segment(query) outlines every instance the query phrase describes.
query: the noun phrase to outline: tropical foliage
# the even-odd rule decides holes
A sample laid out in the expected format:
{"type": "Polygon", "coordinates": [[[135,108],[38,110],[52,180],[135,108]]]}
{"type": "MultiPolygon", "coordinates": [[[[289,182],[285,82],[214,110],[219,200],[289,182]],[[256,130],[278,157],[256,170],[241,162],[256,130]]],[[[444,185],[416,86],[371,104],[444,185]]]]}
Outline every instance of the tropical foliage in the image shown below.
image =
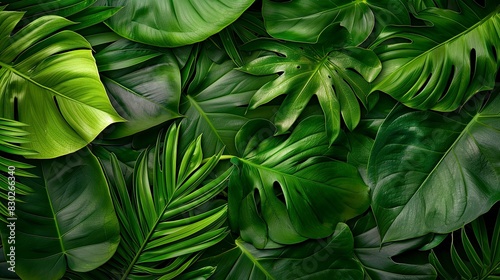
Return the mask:
{"type": "Polygon", "coordinates": [[[56,0],[50,1],[0,0],[0,233],[3,253],[0,257],[0,278],[5,279],[434,279],[497,279],[500,275],[500,78],[500,4],[494,0],[323,0],[149,0],[56,0]]]}

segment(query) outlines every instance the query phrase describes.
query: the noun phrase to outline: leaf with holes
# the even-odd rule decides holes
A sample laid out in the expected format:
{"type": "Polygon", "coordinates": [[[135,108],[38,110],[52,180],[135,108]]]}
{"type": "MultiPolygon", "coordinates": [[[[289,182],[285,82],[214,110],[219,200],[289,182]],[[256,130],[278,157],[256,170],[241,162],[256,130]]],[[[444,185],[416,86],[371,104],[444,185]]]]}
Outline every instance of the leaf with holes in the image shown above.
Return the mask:
{"type": "Polygon", "coordinates": [[[17,120],[28,125],[25,129],[29,134],[30,141],[21,145],[38,153],[26,156],[34,158],[53,158],[76,151],[89,143],[106,127],[110,124],[123,121],[111,105],[98,75],[97,68],[88,43],[83,37],[71,31],[57,31],[72,24],[69,20],[56,16],[44,16],[32,22],[12,36],[10,33],[22,17],[24,13],[5,11],[0,10],[0,109],[0,117],[17,120]]]}
{"type": "Polygon", "coordinates": [[[495,82],[496,74],[500,65],[500,5],[495,1],[486,1],[484,9],[472,0],[458,1],[459,12],[435,8],[430,8],[418,13],[418,18],[427,21],[433,25],[432,27],[390,27],[384,30],[372,47],[382,61],[383,70],[374,83],[373,91],[381,91],[390,95],[399,101],[410,107],[420,109],[431,109],[439,111],[453,111],[463,104],[479,91],[493,89],[495,82]]]}
{"type": "Polygon", "coordinates": [[[368,173],[372,187],[372,208],[376,217],[383,242],[402,240],[421,236],[431,232],[440,233],[448,233],[473,220],[483,213],[487,212],[494,203],[500,200],[500,147],[497,143],[500,138],[500,95],[493,94],[489,104],[481,110],[483,98],[474,98],[459,111],[445,115],[430,111],[415,111],[402,106],[396,107],[389,115],[380,129],[371,152],[368,168],[368,173]]]}
{"type": "Polygon", "coordinates": [[[274,121],[278,129],[277,134],[283,134],[292,126],[313,96],[317,96],[325,117],[326,130],[330,145],[335,140],[340,130],[340,114],[349,129],[354,129],[360,120],[360,108],[358,99],[365,107],[368,101],[367,96],[370,90],[369,82],[377,76],[381,69],[380,62],[374,53],[369,50],[353,47],[326,52],[309,45],[290,43],[286,44],[272,40],[254,40],[245,46],[245,49],[258,50],[265,50],[276,53],[257,58],[239,69],[245,72],[256,75],[264,75],[279,74],[277,78],[267,83],[259,89],[251,99],[249,108],[254,109],[266,103],[283,94],[287,95],[277,113],[274,121]]]}
{"type": "Polygon", "coordinates": [[[289,137],[282,136],[272,137],[277,129],[267,120],[254,120],[247,123],[236,135],[236,140],[239,157],[234,157],[231,161],[236,167],[231,175],[228,193],[230,226],[235,230],[239,230],[242,239],[253,244],[256,248],[264,248],[281,244],[294,244],[309,238],[323,238],[332,234],[338,223],[363,213],[369,205],[368,189],[354,166],[322,156],[329,147],[324,127],[324,122],[322,116],[311,116],[300,122],[289,137]]]}
{"type": "Polygon", "coordinates": [[[366,0],[362,1],[356,0],[349,1],[341,0],[325,0],[321,1],[309,0],[298,0],[284,1],[264,0],[262,8],[267,30],[273,37],[295,42],[314,43],[318,42],[321,36],[327,36],[329,40],[333,36],[338,33],[336,27],[340,26],[346,28],[350,34],[349,45],[358,45],[365,41],[375,28],[379,30],[389,24],[409,24],[410,20],[404,3],[400,0],[384,1],[386,0],[366,0]]]}

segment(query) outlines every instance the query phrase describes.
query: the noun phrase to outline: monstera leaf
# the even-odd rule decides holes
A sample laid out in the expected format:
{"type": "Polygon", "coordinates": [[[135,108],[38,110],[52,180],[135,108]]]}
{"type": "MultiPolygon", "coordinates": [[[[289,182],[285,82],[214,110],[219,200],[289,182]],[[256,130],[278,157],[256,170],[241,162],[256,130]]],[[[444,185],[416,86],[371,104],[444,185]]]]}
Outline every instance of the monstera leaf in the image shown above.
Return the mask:
{"type": "Polygon", "coordinates": [[[259,248],[274,246],[274,243],[289,244],[297,243],[307,238],[323,238],[332,234],[338,223],[363,213],[369,205],[368,190],[356,168],[346,163],[329,159],[322,156],[328,145],[322,116],[312,116],[301,122],[289,137],[272,137],[276,130],[269,121],[261,120],[250,121],[236,134],[237,149],[241,157],[235,157],[231,160],[236,167],[231,175],[228,192],[230,220],[232,228],[240,231],[242,239],[259,248]]]}
{"type": "Polygon", "coordinates": [[[109,263],[99,270],[109,274],[109,279],[120,278],[125,279],[141,277],[148,277],[152,279],[171,279],[181,274],[193,262],[198,258],[198,252],[217,243],[226,236],[227,230],[222,226],[226,218],[227,206],[223,205],[200,213],[194,210],[221,192],[225,187],[225,182],[229,176],[231,170],[228,170],[221,176],[203,184],[219,160],[221,153],[209,158],[204,162],[200,138],[190,144],[184,155],[177,154],[179,128],[174,124],[168,129],[163,142],[159,136],[154,153],[152,181],[148,177],[148,151],[141,153],[135,165],[133,186],[128,187],[124,179],[117,159],[113,154],[111,158],[113,169],[110,183],[112,196],[120,223],[122,240],[116,254],[109,263]]]}
{"type": "Polygon", "coordinates": [[[109,6],[124,6],[124,8],[109,20],[106,22],[114,31],[122,36],[131,40],[155,46],[172,47],[187,45],[202,41],[221,30],[236,20],[255,0],[166,0],[154,0],[150,1],[136,0],[122,0],[116,1],[107,0],[109,6]],[[147,9],[148,13],[143,12],[147,9]]]}
{"type": "Polygon", "coordinates": [[[433,251],[429,258],[431,262],[436,268],[441,276],[446,279],[498,279],[500,275],[500,212],[497,207],[492,211],[485,216],[480,217],[453,234],[452,243],[449,252],[446,257],[451,258],[451,264],[444,262],[445,256],[440,257],[433,251]],[[486,220],[491,216],[487,215],[491,214],[492,220],[486,220]]]}
{"type": "Polygon", "coordinates": [[[381,244],[381,240],[373,213],[369,212],[368,214],[356,221],[352,228],[352,232],[354,236],[354,250],[356,257],[361,264],[365,273],[365,279],[370,280],[388,280],[411,279],[430,279],[428,280],[436,279],[436,272],[431,264],[427,263],[408,263],[396,262],[393,258],[405,253],[412,252],[411,256],[416,259],[420,255],[427,254],[416,250],[431,240],[430,236],[423,237],[396,242],[381,244]]]}
{"type": "Polygon", "coordinates": [[[97,68],[88,43],[83,37],[71,31],[56,31],[72,24],[69,20],[56,16],[45,16],[35,20],[19,31],[11,36],[10,33],[22,17],[24,13],[5,11],[0,11],[0,103],[2,107],[0,117],[17,120],[28,125],[24,128],[29,134],[30,141],[21,145],[38,153],[26,156],[33,158],[53,158],[76,151],[89,143],[106,127],[111,123],[123,121],[111,105],[98,75],[97,68]]]}
{"type": "MultiPolygon", "coordinates": [[[[87,148],[75,153],[52,160],[37,161],[32,164],[36,167],[30,170],[37,178],[27,178],[17,177],[18,184],[23,184],[31,188],[29,195],[23,196],[23,203],[16,203],[15,216],[16,220],[7,222],[15,224],[15,271],[23,279],[39,279],[43,275],[43,279],[60,279],[64,274],[67,268],[74,271],[90,271],[102,265],[114,254],[120,240],[119,235],[119,226],[105,178],[98,161],[87,148]]],[[[9,228],[3,225],[0,229],[3,244],[10,244],[7,239],[10,235],[9,228]]]]}
{"type": "Polygon", "coordinates": [[[211,279],[229,280],[234,279],[265,280],[292,279],[306,279],[310,280],[323,279],[362,279],[363,273],[359,264],[355,259],[353,253],[353,237],[347,225],[339,222],[333,235],[324,240],[311,240],[303,243],[276,249],[259,250],[240,239],[233,240],[228,238],[220,244],[219,248],[210,248],[193,267],[197,268],[205,266],[218,266],[211,279]]]}
{"type": "Polygon", "coordinates": [[[433,27],[390,27],[385,29],[372,47],[383,63],[383,70],[375,82],[373,90],[383,91],[409,107],[420,109],[431,109],[441,111],[453,111],[463,104],[479,91],[492,89],[495,83],[496,74],[500,65],[499,52],[500,54],[500,6],[497,1],[485,1],[485,8],[480,6],[471,0],[457,1],[460,9],[459,13],[454,11],[434,8],[430,8],[418,13],[418,18],[430,22],[433,27]]]}
{"type": "Polygon", "coordinates": [[[372,206],[379,227],[383,242],[407,239],[424,235],[430,232],[448,233],[472,221],[489,210],[492,205],[500,199],[500,147],[497,140],[500,136],[500,95],[494,93],[488,105],[481,110],[483,98],[474,98],[459,111],[445,115],[429,111],[415,111],[398,105],[389,115],[380,129],[371,153],[368,168],[368,173],[372,187],[372,206]]]}
{"type": "Polygon", "coordinates": [[[246,49],[260,49],[276,53],[257,58],[239,69],[254,75],[262,75],[279,74],[276,79],[267,83],[257,91],[250,101],[249,109],[253,109],[272,100],[280,95],[287,94],[275,117],[275,123],[278,129],[278,134],[283,134],[292,126],[313,96],[317,97],[325,116],[326,129],[330,145],[334,141],[340,130],[340,113],[349,129],[354,129],[360,120],[360,108],[358,98],[365,106],[367,102],[367,96],[370,90],[369,82],[377,76],[381,69],[380,63],[375,54],[368,50],[352,47],[333,51],[325,53],[321,50],[313,46],[290,43],[286,44],[272,40],[255,40],[246,45],[246,49]]]}
{"type": "MultiPolygon", "coordinates": [[[[256,77],[241,72],[234,69],[235,65],[231,61],[227,60],[219,64],[210,59],[203,50],[196,62],[196,78],[190,82],[186,95],[182,96],[181,107],[180,111],[186,118],[181,122],[182,138],[186,140],[195,140],[198,135],[203,134],[202,145],[203,149],[207,155],[214,155],[224,146],[226,153],[236,155],[234,138],[238,130],[250,119],[256,117],[267,117],[272,116],[274,107],[267,108],[246,114],[246,107],[257,90],[271,79],[267,77],[256,77]]],[[[190,142],[183,142],[181,150],[190,142]]]]}
{"type": "Polygon", "coordinates": [[[390,2],[379,0],[360,1],[330,0],[319,1],[311,0],[301,0],[283,1],[263,0],[263,14],[266,25],[266,29],[272,37],[291,41],[309,43],[317,43],[321,35],[331,36],[327,30],[332,27],[341,26],[347,29],[350,34],[350,45],[358,45],[365,41],[372,32],[375,27],[376,22],[380,25],[379,29],[389,24],[409,24],[409,17],[405,5],[399,0],[390,2]]]}

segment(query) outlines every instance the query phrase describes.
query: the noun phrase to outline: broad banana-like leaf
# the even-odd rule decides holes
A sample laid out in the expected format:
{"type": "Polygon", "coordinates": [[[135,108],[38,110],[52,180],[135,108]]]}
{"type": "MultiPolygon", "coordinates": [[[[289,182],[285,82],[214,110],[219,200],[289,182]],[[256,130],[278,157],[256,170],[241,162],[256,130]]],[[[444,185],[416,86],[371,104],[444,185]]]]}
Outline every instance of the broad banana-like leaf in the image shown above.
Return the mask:
{"type": "Polygon", "coordinates": [[[322,156],[329,147],[324,127],[323,117],[319,116],[310,116],[300,123],[289,137],[282,136],[272,137],[275,133],[275,128],[268,120],[254,120],[246,123],[236,136],[237,149],[241,157],[235,157],[230,161],[236,166],[230,178],[228,194],[230,224],[234,230],[239,230],[242,239],[253,244],[257,248],[273,247],[275,243],[286,244],[294,244],[309,238],[323,238],[332,234],[338,223],[363,213],[369,206],[368,189],[354,166],[322,156]]]}
{"type": "Polygon", "coordinates": [[[181,123],[182,135],[183,142],[180,150],[184,150],[188,143],[193,140],[199,135],[203,134],[202,143],[203,151],[209,156],[215,154],[224,146],[226,153],[236,155],[234,138],[238,130],[251,118],[260,117],[264,118],[272,116],[274,107],[269,107],[246,114],[246,107],[257,90],[271,79],[267,77],[256,77],[241,72],[234,69],[235,65],[229,59],[219,64],[210,59],[206,52],[202,51],[196,62],[196,78],[190,82],[186,95],[182,96],[180,112],[186,117],[181,123]]]}
{"type": "Polygon", "coordinates": [[[493,89],[500,62],[500,6],[497,1],[485,1],[485,8],[481,7],[472,0],[457,1],[461,12],[435,8],[430,8],[418,13],[418,18],[429,22],[433,27],[410,26],[386,28],[372,47],[382,61],[383,69],[380,75],[374,82],[373,91],[381,91],[390,95],[407,106],[419,109],[430,109],[449,112],[457,109],[475,94],[480,91],[493,89]]]}
{"type": "Polygon", "coordinates": [[[167,121],[182,116],[178,113],[181,90],[181,81],[180,70],[175,55],[169,50],[159,51],[137,43],[123,39],[115,42],[96,54],[96,60],[101,74],[101,78],[113,105],[121,116],[128,122],[114,124],[107,129],[105,134],[106,138],[119,138],[132,135],[163,123],[167,121]]]}
{"type": "Polygon", "coordinates": [[[354,47],[350,47],[325,53],[321,49],[305,44],[284,43],[273,40],[254,40],[245,46],[245,49],[256,50],[265,50],[276,53],[257,58],[239,69],[253,75],[264,75],[279,74],[276,79],[267,83],[259,89],[251,99],[249,108],[254,109],[261,105],[266,103],[283,94],[287,95],[277,113],[274,121],[278,129],[278,134],[283,134],[292,126],[311,99],[315,94],[318,99],[325,116],[326,129],[330,144],[335,140],[340,130],[340,114],[349,129],[354,129],[359,122],[361,113],[358,98],[366,107],[367,101],[367,96],[370,91],[369,82],[373,80],[381,70],[381,65],[376,55],[369,50],[354,47]]]}
{"type": "Polygon", "coordinates": [[[442,256],[433,251],[429,258],[431,262],[436,268],[441,276],[446,279],[497,279],[500,275],[500,212],[498,207],[494,207],[490,213],[480,217],[456,232],[452,233],[452,243],[447,256],[442,256]],[[442,260],[446,258],[452,261],[447,263],[442,260]],[[491,221],[487,219],[491,217],[491,221]]]}
{"type": "Polygon", "coordinates": [[[415,111],[399,105],[388,115],[377,136],[370,157],[368,172],[372,189],[372,207],[384,242],[408,239],[424,235],[431,232],[440,233],[448,233],[472,221],[489,210],[492,205],[500,199],[500,147],[497,142],[500,137],[500,95],[494,92],[488,105],[481,110],[483,98],[474,98],[459,111],[446,114],[440,114],[430,111],[415,111]]]}
{"type": "Polygon", "coordinates": [[[363,279],[363,273],[359,264],[355,259],[353,253],[353,237],[347,225],[339,222],[333,235],[323,240],[310,240],[300,244],[272,249],[260,250],[240,239],[233,240],[228,238],[219,245],[223,248],[210,248],[193,267],[197,268],[205,266],[218,266],[211,279],[226,280],[238,279],[261,280],[300,279],[308,280],[325,279],[363,279]]]}
{"type": "Polygon", "coordinates": [[[388,2],[383,0],[367,0],[363,1],[355,0],[348,1],[342,0],[325,0],[321,1],[309,0],[300,0],[282,1],[264,0],[262,9],[266,28],[270,35],[276,38],[289,41],[309,43],[317,43],[321,36],[325,36],[328,41],[332,40],[333,32],[338,32],[335,27],[340,26],[346,28],[350,34],[349,45],[358,45],[365,41],[375,28],[376,24],[379,25],[379,30],[389,24],[409,24],[410,20],[405,6],[401,0],[392,1],[388,2]]]}
{"type": "Polygon", "coordinates": [[[436,279],[436,272],[431,264],[427,263],[417,263],[413,260],[409,263],[396,262],[393,258],[404,253],[411,252],[414,259],[423,255],[425,260],[426,253],[416,251],[431,240],[431,236],[423,237],[396,242],[381,244],[381,238],[372,212],[369,213],[355,222],[352,228],[352,232],[354,236],[354,250],[356,257],[362,265],[365,275],[365,280],[391,280],[408,279],[431,280],[436,279]]]}
{"type": "Polygon", "coordinates": [[[124,8],[106,22],[116,32],[127,39],[151,45],[165,47],[176,47],[200,42],[217,33],[236,20],[255,0],[152,0],[148,1],[138,0],[107,0],[109,6],[124,6],[124,8]]]}
{"type": "Polygon", "coordinates": [[[30,141],[21,145],[38,153],[34,155],[26,155],[31,158],[53,158],[79,150],[90,142],[106,127],[111,123],[123,121],[111,105],[99,77],[96,65],[88,43],[84,38],[72,31],[57,31],[73,23],[59,16],[45,16],[37,19],[13,35],[9,34],[24,15],[20,12],[0,11],[0,117],[17,120],[28,125],[24,128],[29,134],[30,141]]]}
{"type": "Polygon", "coordinates": [[[9,241],[10,228],[4,226],[0,227],[3,244],[9,244],[15,247],[15,271],[23,279],[60,279],[64,274],[67,268],[76,271],[89,271],[97,268],[111,258],[117,248],[120,239],[119,234],[119,224],[114,210],[106,180],[98,161],[88,149],[84,148],[76,153],[51,160],[47,160],[32,162],[36,167],[30,170],[37,178],[26,178],[16,177],[20,184],[28,185],[32,191],[27,195],[23,197],[23,203],[16,203],[15,216],[16,220],[8,220],[9,225],[14,224],[15,230],[15,245],[9,241]]]}
{"type": "Polygon", "coordinates": [[[178,151],[179,128],[175,124],[170,126],[162,142],[159,136],[154,153],[152,177],[151,181],[148,172],[148,150],[141,153],[135,165],[133,186],[127,186],[117,159],[114,155],[111,156],[113,181],[110,180],[111,192],[121,228],[121,242],[115,256],[100,270],[108,274],[110,278],[133,279],[144,277],[151,279],[172,279],[183,273],[198,257],[198,252],[216,244],[226,236],[227,230],[223,225],[226,219],[227,206],[223,205],[203,212],[190,211],[196,209],[220,193],[226,187],[225,183],[231,171],[227,171],[219,177],[208,181],[208,176],[219,161],[221,152],[209,158],[204,163],[200,137],[192,142],[186,152],[182,155],[178,151]]]}

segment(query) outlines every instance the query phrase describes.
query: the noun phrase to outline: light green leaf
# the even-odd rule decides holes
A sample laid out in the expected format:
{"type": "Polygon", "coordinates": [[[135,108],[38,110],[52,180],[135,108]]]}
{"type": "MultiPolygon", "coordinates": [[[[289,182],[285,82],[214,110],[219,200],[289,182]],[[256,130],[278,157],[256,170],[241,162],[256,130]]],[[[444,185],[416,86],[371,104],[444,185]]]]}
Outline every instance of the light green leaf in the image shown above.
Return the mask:
{"type": "Polygon", "coordinates": [[[131,40],[151,45],[165,47],[173,47],[192,44],[204,40],[220,31],[238,18],[255,0],[169,0],[154,0],[150,1],[136,0],[123,0],[115,1],[107,0],[109,6],[124,6],[124,8],[109,20],[106,22],[113,30],[122,36],[131,40]]]}
{"type": "Polygon", "coordinates": [[[258,50],[265,50],[276,53],[257,58],[239,69],[245,72],[256,75],[264,75],[279,74],[276,79],[267,83],[258,90],[250,101],[250,109],[254,109],[269,102],[279,96],[285,94],[287,95],[277,113],[274,121],[278,129],[278,134],[283,134],[293,125],[314,94],[318,99],[325,116],[326,128],[330,144],[334,141],[340,130],[340,117],[341,113],[347,127],[352,130],[356,127],[360,119],[360,108],[358,98],[366,107],[367,101],[367,96],[370,91],[369,83],[377,76],[381,69],[380,62],[374,53],[369,50],[353,47],[327,52],[313,46],[302,44],[284,43],[272,40],[255,40],[246,45],[245,49],[258,50]]]}
{"type": "Polygon", "coordinates": [[[253,244],[256,248],[272,247],[274,243],[287,244],[294,244],[309,238],[323,238],[332,234],[338,223],[363,213],[369,205],[368,190],[356,168],[346,163],[329,159],[323,155],[329,147],[324,127],[323,117],[319,116],[312,116],[301,122],[289,137],[272,137],[276,130],[269,121],[261,120],[249,121],[236,135],[237,148],[240,157],[230,160],[236,167],[231,175],[228,193],[231,228],[239,230],[242,239],[253,244]]]}
{"type": "Polygon", "coordinates": [[[476,98],[467,103],[461,111],[444,115],[429,111],[414,111],[401,106],[394,109],[386,119],[377,136],[370,158],[368,172],[372,186],[372,206],[384,242],[406,239],[424,235],[430,232],[447,233],[457,229],[489,210],[492,205],[500,199],[500,146],[496,143],[500,136],[500,96],[494,92],[488,105],[481,110],[483,98],[476,98]]]}
{"type": "MultiPolygon", "coordinates": [[[[15,222],[15,248],[16,258],[15,269],[17,274],[23,279],[60,279],[67,269],[84,272],[92,270],[100,266],[110,259],[117,248],[119,241],[119,226],[104,175],[96,158],[85,148],[76,153],[55,159],[33,162],[36,168],[31,169],[36,178],[24,178],[18,177],[19,182],[30,187],[32,191],[27,195],[23,197],[23,203],[17,203],[15,213],[17,218],[15,222]]],[[[9,231],[8,227],[2,226],[0,230],[3,244],[8,244],[9,231]]]]}
{"type": "Polygon", "coordinates": [[[390,95],[407,106],[419,109],[431,109],[439,111],[452,111],[457,109],[479,91],[493,89],[497,72],[500,65],[500,7],[496,1],[487,1],[484,9],[471,0],[458,1],[460,13],[450,10],[430,8],[419,13],[418,18],[430,22],[433,27],[411,26],[386,28],[372,47],[382,61],[383,69],[380,75],[374,82],[373,91],[379,90],[390,95]]]}
{"type": "Polygon", "coordinates": [[[26,156],[33,158],[53,158],[79,150],[90,142],[106,127],[111,123],[123,121],[111,105],[98,75],[97,68],[88,43],[83,37],[71,31],[56,31],[72,24],[67,20],[57,16],[45,16],[34,21],[12,36],[10,33],[21,18],[23,14],[19,12],[0,11],[0,105],[0,117],[18,120],[28,125],[25,129],[29,134],[29,142],[21,145],[35,151],[36,155],[26,156]]]}

